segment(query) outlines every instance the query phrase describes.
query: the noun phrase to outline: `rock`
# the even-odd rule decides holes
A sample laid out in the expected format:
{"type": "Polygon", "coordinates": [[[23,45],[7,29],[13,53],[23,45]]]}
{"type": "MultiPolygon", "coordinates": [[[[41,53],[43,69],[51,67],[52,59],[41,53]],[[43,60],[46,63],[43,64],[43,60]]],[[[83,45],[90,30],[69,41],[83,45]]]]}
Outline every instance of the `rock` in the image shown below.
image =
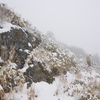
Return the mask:
{"type": "Polygon", "coordinates": [[[37,82],[44,81],[50,83],[52,83],[54,79],[53,76],[54,75],[48,72],[49,71],[44,70],[42,64],[39,62],[34,62],[34,67],[29,67],[24,74],[25,74],[26,78],[26,82],[29,82],[28,87],[30,86],[32,82],[37,82]]]}
{"type": "Polygon", "coordinates": [[[20,28],[21,29],[15,29],[13,28],[9,31],[11,32],[5,32],[1,34],[0,35],[0,54],[1,58],[5,61],[10,60],[12,62],[16,63],[18,66],[18,68],[23,68],[24,62],[25,64],[25,60],[27,57],[28,53],[24,51],[27,50],[30,52],[39,44],[40,40],[37,40],[39,39],[35,37],[31,34],[27,32],[27,33],[20,28]],[[29,42],[31,45],[30,47],[28,44],[29,42]],[[37,39],[33,40],[33,37],[37,39]]]}

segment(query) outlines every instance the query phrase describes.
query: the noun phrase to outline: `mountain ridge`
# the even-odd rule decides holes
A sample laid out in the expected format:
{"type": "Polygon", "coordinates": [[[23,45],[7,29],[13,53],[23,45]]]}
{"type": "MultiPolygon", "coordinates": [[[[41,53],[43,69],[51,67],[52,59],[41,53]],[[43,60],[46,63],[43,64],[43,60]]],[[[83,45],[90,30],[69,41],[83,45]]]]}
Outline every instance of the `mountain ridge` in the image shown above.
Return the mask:
{"type": "MultiPolygon", "coordinates": [[[[24,89],[25,88],[27,83],[27,87],[26,91],[28,91],[28,89],[32,88],[34,82],[34,84],[35,84],[39,82],[46,82],[46,84],[54,84],[54,82],[56,82],[58,76],[59,81],[61,81],[62,86],[56,87],[60,90],[56,90],[56,93],[52,95],[57,95],[61,92],[73,97],[74,95],[79,93],[80,94],[83,90],[83,96],[77,96],[78,100],[86,100],[85,97],[89,99],[91,97],[92,98],[95,93],[92,93],[89,89],[85,90],[89,93],[85,94],[84,89],[80,90],[80,88],[78,89],[79,85],[82,89],[82,86],[86,89],[87,86],[89,86],[88,79],[92,82],[94,83],[94,78],[91,74],[92,73],[96,73],[99,68],[92,68],[87,68],[87,65],[85,59],[80,60],[75,54],[68,49],[62,44],[58,42],[51,36],[45,35],[39,32],[35,27],[33,28],[29,23],[24,21],[25,20],[19,20],[22,19],[18,16],[4,4],[0,4],[0,14],[3,14],[0,16],[1,20],[0,27],[0,86],[3,88],[4,92],[9,94],[12,91],[17,91],[15,88],[25,85],[24,89]],[[89,74],[90,75],[86,77],[85,74],[89,74]],[[3,22],[2,20],[3,16],[4,18],[3,22]],[[65,86],[67,84],[69,87],[65,86]],[[76,86],[76,88],[72,87],[76,86]],[[82,80],[83,77],[84,80],[82,80]],[[84,81],[86,79],[86,82],[84,81]],[[69,91],[73,90],[72,91],[72,92],[69,91]],[[6,12],[8,11],[9,13],[6,12]]],[[[95,74],[96,80],[99,76],[100,75],[96,74],[95,74]]],[[[95,88],[95,85],[93,88],[91,84],[90,90],[95,88]]],[[[0,93],[0,100],[3,97],[0,93]]],[[[96,98],[100,98],[98,94],[97,94],[96,98]]],[[[34,100],[32,99],[26,99],[29,100],[34,100]]],[[[34,96],[38,98],[36,95],[34,96]]],[[[98,90],[97,87],[96,90],[98,90]]],[[[33,90],[32,93],[34,92],[33,90]]]]}

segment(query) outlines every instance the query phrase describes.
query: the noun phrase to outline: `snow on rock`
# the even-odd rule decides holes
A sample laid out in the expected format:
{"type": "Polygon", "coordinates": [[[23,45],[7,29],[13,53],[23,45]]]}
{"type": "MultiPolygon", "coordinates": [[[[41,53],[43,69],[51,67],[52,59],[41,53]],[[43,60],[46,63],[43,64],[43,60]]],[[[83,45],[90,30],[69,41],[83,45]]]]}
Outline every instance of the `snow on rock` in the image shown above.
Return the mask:
{"type": "Polygon", "coordinates": [[[31,47],[32,47],[31,43],[28,42],[28,46],[31,47]]]}
{"type": "Polygon", "coordinates": [[[30,51],[26,49],[26,50],[23,51],[26,52],[28,55],[30,52],[30,51]]]}
{"type": "Polygon", "coordinates": [[[0,33],[3,33],[11,30],[11,27],[18,28],[18,26],[14,25],[10,24],[12,23],[4,22],[1,26],[3,27],[1,28],[0,29],[0,33]]]}
{"type": "Polygon", "coordinates": [[[2,86],[0,84],[0,90],[3,90],[2,86]]]}
{"type": "Polygon", "coordinates": [[[27,72],[26,71],[29,67],[29,66],[26,62],[24,66],[21,70],[20,68],[19,71],[23,73],[23,72],[27,72]]]}
{"type": "Polygon", "coordinates": [[[1,57],[0,58],[0,62],[4,62],[1,57]]]}
{"type": "MultiPolygon", "coordinates": [[[[11,28],[22,29],[23,32],[27,35],[25,31],[24,32],[24,28],[20,27],[21,26],[14,25],[8,22],[3,22],[1,26],[0,24],[1,28],[0,29],[0,34],[5,33],[3,32],[7,32],[11,30],[11,28]]],[[[30,45],[32,44],[27,44],[30,45]]]]}

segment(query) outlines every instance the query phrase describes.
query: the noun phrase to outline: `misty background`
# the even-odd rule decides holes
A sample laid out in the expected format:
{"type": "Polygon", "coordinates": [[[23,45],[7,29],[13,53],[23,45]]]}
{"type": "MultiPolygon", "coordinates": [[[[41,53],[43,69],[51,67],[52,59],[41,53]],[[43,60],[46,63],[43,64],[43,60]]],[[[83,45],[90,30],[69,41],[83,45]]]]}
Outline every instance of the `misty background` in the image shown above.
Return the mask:
{"type": "Polygon", "coordinates": [[[99,37],[100,39],[100,0],[15,0],[17,1],[11,0],[0,0],[0,3],[4,3],[6,4],[13,9],[24,18],[26,19],[34,26],[40,31],[44,34],[47,34],[48,30],[56,39],[56,40],[61,42],[67,46],[70,50],[76,54],[80,54],[84,56],[84,58],[87,54],[91,54],[94,60],[95,58],[96,62],[100,62],[99,55],[100,57],[100,51],[99,53],[100,48],[99,41],[100,43],[99,37]]]}

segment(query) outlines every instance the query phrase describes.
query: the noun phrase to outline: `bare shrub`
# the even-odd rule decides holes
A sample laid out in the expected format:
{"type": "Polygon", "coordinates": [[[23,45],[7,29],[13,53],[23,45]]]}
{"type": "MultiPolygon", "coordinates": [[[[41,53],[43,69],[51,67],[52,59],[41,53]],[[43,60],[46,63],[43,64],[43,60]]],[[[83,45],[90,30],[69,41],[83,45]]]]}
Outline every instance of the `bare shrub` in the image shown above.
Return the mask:
{"type": "Polygon", "coordinates": [[[4,90],[0,90],[0,100],[3,100],[4,96],[5,98],[5,94],[4,90]]]}
{"type": "Polygon", "coordinates": [[[29,98],[27,99],[32,100],[33,100],[35,96],[35,94],[34,87],[31,86],[28,91],[27,93],[29,98]]]}

